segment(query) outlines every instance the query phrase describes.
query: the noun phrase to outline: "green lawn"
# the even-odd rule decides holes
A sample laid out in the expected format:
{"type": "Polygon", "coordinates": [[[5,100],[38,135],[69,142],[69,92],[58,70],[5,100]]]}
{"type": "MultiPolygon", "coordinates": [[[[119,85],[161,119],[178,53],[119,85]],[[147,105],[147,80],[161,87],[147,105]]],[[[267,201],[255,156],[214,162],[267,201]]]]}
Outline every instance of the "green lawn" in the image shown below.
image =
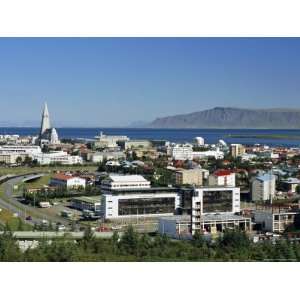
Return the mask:
{"type": "Polygon", "coordinates": [[[2,208],[2,209],[0,213],[0,223],[2,223],[2,225],[7,224],[10,228],[10,229],[14,231],[19,230],[32,230],[32,226],[28,224],[26,224],[19,218],[14,216],[11,212],[7,210],[2,208]]]}
{"type": "Polygon", "coordinates": [[[22,167],[24,166],[18,167],[11,167],[1,166],[0,169],[0,176],[10,174],[17,174],[15,175],[30,173],[34,173],[39,172],[43,173],[57,171],[55,170],[64,171],[78,171],[76,170],[85,171],[95,171],[97,170],[97,166],[88,165],[84,165],[82,166],[49,166],[29,167],[22,167]]]}

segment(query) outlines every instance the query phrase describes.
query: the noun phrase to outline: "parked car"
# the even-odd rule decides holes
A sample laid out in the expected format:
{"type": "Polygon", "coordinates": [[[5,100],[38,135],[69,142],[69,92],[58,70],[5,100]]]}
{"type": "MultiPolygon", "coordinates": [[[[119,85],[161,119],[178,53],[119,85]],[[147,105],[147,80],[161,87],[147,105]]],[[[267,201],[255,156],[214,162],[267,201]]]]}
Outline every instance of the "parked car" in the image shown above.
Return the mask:
{"type": "Polygon", "coordinates": [[[31,221],[32,219],[32,217],[31,216],[27,216],[26,219],[27,221],[31,221]]]}

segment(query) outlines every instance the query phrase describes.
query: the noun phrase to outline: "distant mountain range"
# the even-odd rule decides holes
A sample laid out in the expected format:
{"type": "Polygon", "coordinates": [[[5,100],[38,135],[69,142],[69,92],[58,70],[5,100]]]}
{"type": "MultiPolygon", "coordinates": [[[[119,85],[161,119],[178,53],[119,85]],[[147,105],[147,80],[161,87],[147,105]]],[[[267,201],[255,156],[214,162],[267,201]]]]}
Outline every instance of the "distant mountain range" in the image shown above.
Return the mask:
{"type": "Polygon", "coordinates": [[[208,128],[231,129],[245,129],[249,128],[258,129],[300,129],[300,109],[287,109],[283,108],[269,109],[249,109],[226,107],[215,107],[215,108],[207,110],[186,114],[164,117],[155,119],[154,121],[147,125],[147,127],[154,128],[208,128]]]}

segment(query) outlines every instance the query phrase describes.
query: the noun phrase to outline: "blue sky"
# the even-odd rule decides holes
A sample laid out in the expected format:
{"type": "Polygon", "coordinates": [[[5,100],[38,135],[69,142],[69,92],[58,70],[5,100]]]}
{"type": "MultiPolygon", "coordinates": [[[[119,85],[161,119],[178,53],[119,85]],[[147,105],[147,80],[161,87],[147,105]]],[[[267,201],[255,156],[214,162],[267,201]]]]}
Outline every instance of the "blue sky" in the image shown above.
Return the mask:
{"type": "Polygon", "coordinates": [[[294,38],[146,38],[0,38],[0,124],[32,124],[39,121],[43,102],[47,101],[54,126],[126,126],[132,122],[142,120],[149,121],[162,116],[193,112],[218,106],[230,106],[256,108],[268,108],[279,107],[300,108],[300,39],[294,38]]]}

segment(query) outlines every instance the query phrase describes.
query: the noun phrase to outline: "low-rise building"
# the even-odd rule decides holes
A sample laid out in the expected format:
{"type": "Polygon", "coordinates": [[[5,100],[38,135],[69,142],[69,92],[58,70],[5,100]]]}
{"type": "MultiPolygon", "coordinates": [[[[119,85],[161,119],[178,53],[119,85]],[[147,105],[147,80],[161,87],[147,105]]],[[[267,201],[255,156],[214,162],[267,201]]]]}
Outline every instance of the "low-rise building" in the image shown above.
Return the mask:
{"type": "Polygon", "coordinates": [[[71,199],[71,204],[73,208],[83,211],[85,210],[92,211],[96,213],[96,215],[100,215],[101,209],[101,200],[100,196],[84,196],[80,197],[76,197],[71,199]]]}
{"type": "Polygon", "coordinates": [[[121,189],[124,190],[129,189],[127,190],[138,189],[148,189],[152,186],[151,185],[150,181],[146,180],[143,176],[139,175],[110,175],[108,179],[103,180],[101,186],[101,190],[102,190],[106,192],[112,192],[113,190],[117,190],[121,189]]]}
{"type": "Polygon", "coordinates": [[[188,239],[192,237],[191,220],[191,216],[189,215],[175,215],[173,216],[168,216],[159,218],[158,233],[162,235],[165,235],[171,238],[180,239],[188,239]]]}
{"type": "Polygon", "coordinates": [[[285,188],[288,192],[295,193],[297,191],[297,187],[299,187],[300,185],[300,179],[296,178],[295,178],[289,177],[291,178],[288,178],[282,181],[283,184],[285,188]]]}
{"type": "Polygon", "coordinates": [[[44,153],[36,153],[32,155],[31,154],[32,159],[37,161],[38,163],[42,165],[57,164],[68,165],[81,164],[83,163],[83,159],[79,156],[73,156],[68,154],[68,153],[61,151],[54,151],[56,152],[44,153]]]}
{"type": "Polygon", "coordinates": [[[126,141],[122,140],[124,141],[118,141],[118,145],[124,150],[134,149],[143,148],[152,148],[152,144],[151,141],[147,140],[130,140],[126,141]]]}
{"type": "Polygon", "coordinates": [[[199,151],[194,151],[192,154],[192,159],[206,159],[212,157],[210,158],[215,158],[216,160],[223,159],[224,157],[224,152],[221,151],[217,149],[217,150],[199,151]]]}
{"type": "Polygon", "coordinates": [[[87,160],[92,161],[90,162],[97,163],[102,162],[105,160],[114,160],[125,159],[126,157],[126,155],[121,151],[116,151],[110,152],[106,151],[108,152],[92,152],[87,154],[87,160]]]}
{"type": "Polygon", "coordinates": [[[86,184],[86,180],[82,178],[75,176],[63,174],[60,174],[60,173],[53,176],[50,181],[50,185],[53,186],[60,186],[64,187],[68,189],[72,189],[85,188],[86,184]]]}
{"type": "Polygon", "coordinates": [[[295,217],[298,213],[297,212],[283,211],[279,212],[265,211],[261,211],[257,210],[259,211],[254,211],[254,222],[261,225],[261,229],[263,230],[272,232],[277,233],[281,233],[285,231],[287,227],[293,224],[294,224],[295,217]]]}
{"type": "Polygon", "coordinates": [[[1,146],[0,147],[0,154],[3,153],[7,154],[30,155],[37,154],[41,153],[41,149],[40,146],[30,145],[3,145],[1,146]]]}
{"type": "Polygon", "coordinates": [[[203,173],[201,169],[200,168],[197,168],[193,169],[187,169],[189,170],[184,169],[176,170],[175,173],[175,183],[178,185],[190,185],[201,186],[203,183],[203,173]]]}
{"type": "Polygon", "coordinates": [[[96,139],[96,141],[94,143],[94,147],[97,148],[115,148],[119,145],[116,144],[121,141],[129,141],[129,138],[126,136],[118,136],[106,135],[102,133],[104,132],[100,132],[100,135],[95,137],[96,139]]]}
{"type": "Polygon", "coordinates": [[[214,174],[209,175],[208,182],[209,186],[229,186],[234,187],[235,185],[235,173],[230,170],[218,170],[213,173],[214,174]]]}
{"type": "Polygon", "coordinates": [[[179,144],[175,144],[177,145],[171,147],[171,155],[174,160],[192,160],[193,158],[193,149],[192,145],[188,144],[182,144],[184,145],[179,144]]]}

